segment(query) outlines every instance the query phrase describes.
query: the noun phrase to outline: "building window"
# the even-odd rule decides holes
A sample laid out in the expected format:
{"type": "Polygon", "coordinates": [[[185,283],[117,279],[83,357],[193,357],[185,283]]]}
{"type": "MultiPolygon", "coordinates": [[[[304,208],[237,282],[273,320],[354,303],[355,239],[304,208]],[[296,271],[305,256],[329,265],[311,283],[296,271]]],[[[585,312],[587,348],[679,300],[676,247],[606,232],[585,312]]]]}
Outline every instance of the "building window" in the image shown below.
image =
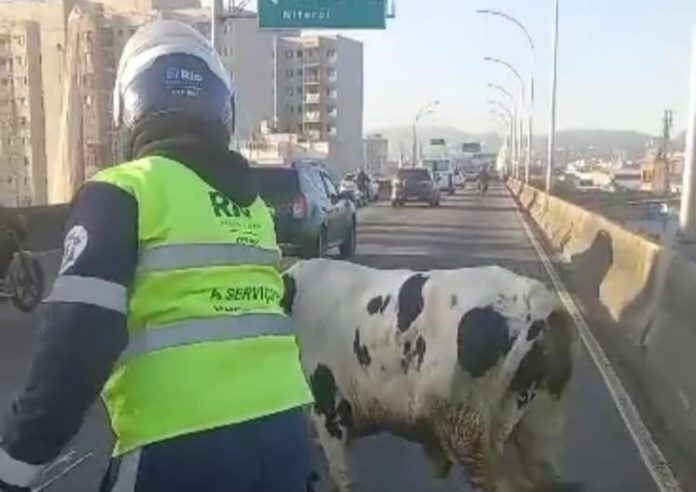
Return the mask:
{"type": "Polygon", "coordinates": [[[291,96],[295,95],[294,94],[294,89],[292,87],[288,87],[287,89],[286,87],[286,95],[291,96]]]}
{"type": "Polygon", "coordinates": [[[18,118],[18,122],[20,126],[26,126],[27,124],[27,118],[23,116],[22,116],[18,118]]]}
{"type": "Polygon", "coordinates": [[[291,78],[294,76],[294,71],[292,69],[288,69],[287,71],[286,69],[286,77],[291,78]]]}
{"type": "Polygon", "coordinates": [[[291,115],[295,113],[295,108],[293,106],[289,106],[288,109],[288,111],[291,115]]]}
{"type": "Polygon", "coordinates": [[[303,111],[303,107],[302,105],[298,105],[297,108],[297,112],[300,113],[303,111]]]}
{"type": "Polygon", "coordinates": [[[336,50],[332,49],[329,49],[326,54],[327,58],[330,60],[335,60],[337,56],[337,54],[336,50]]]}
{"type": "Polygon", "coordinates": [[[89,94],[85,96],[85,105],[89,107],[90,106],[92,105],[92,95],[89,94]]]}
{"type": "Polygon", "coordinates": [[[28,79],[26,76],[22,78],[22,84],[25,86],[29,85],[28,84],[28,79]]]}
{"type": "Polygon", "coordinates": [[[302,95],[303,91],[302,87],[300,86],[298,86],[296,91],[298,95],[302,95]]]}
{"type": "Polygon", "coordinates": [[[27,99],[25,97],[21,97],[17,99],[19,105],[24,106],[26,105],[27,101],[27,99]]]}
{"type": "Polygon", "coordinates": [[[286,58],[290,59],[293,58],[293,51],[289,50],[287,50],[286,53],[286,58]]]}
{"type": "Polygon", "coordinates": [[[332,68],[328,68],[327,71],[327,76],[330,78],[335,79],[337,74],[336,69],[332,68]]]}
{"type": "Polygon", "coordinates": [[[23,162],[25,166],[29,166],[31,163],[30,159],[26,156],[25,157],[24,155],[23,162]]]}
{"type": "Polygon", "coordinates": [[[297,70],[297,76],[300,77],[303,75],[303,71],[301,68],[297,70]]]}
{"type": "Polygon", "coordinates": [[[23,46],[25,41],[24,36],[13,36],[13,37],[15,41],[18,45],[23,46]]]}
{"type": "Polygon", "coordinates": [[[23,66],[25,65],[24,61],[24,57],[20,56],[16,56],[15,59],[15,64],[18,66],[23,66]]]}

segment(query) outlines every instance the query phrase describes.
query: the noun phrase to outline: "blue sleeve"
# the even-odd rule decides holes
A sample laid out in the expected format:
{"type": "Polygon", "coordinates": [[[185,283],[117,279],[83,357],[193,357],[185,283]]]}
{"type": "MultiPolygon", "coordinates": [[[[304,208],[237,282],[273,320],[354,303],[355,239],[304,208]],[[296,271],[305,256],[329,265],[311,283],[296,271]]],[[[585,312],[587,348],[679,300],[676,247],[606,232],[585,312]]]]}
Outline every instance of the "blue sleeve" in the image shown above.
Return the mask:
{"type": "Polygon", "coordinates": [[[128,339],[126,324],[126,290],[133,279],[137,262],[137,203],[131,195],[112,185],[101,183],[89,183],[82,188],[74,203],[67,222],[61,270],[43,307],[43,315],[36,347],[26,383],[13,404],[5,420],[4,433],[0,442],[0,479],[13,484],[12,477],[2,477],[3,458],[30,465],[44,465],[58,456],[62,448],[77,434],[86,413],[98,397],[128,339]]]}

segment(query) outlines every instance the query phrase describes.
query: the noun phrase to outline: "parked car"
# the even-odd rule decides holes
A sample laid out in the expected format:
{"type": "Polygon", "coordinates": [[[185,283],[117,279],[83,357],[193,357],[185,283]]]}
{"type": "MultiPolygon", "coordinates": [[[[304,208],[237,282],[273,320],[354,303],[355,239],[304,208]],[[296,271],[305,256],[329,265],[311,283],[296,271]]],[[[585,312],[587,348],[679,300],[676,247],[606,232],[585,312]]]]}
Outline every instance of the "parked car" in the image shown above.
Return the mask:
{"type": "Polygon", "coordinates": [[[440,190],[430,170],[425,168],[412,168],[410,169],[400,169],[397,173],[392,183],[392,194],[391,203],[392,207],[397,207],[402,206],[408,201],[427,202],[430,206],[437,207],[440,203],[440,190]]]}
{"type": "Polygon", "coordinates": [[[321,167],[309,164],[297,164],[290,167],[254,167],[253,172],[261,196],[273,210],[278,243],[285,254],[311,258],[324,256],[332,247],[339,247],[340,258],[350,258],[355,254],[356,244],[356,208],[350,196],[340,192],[327,171],[321,167]]]}

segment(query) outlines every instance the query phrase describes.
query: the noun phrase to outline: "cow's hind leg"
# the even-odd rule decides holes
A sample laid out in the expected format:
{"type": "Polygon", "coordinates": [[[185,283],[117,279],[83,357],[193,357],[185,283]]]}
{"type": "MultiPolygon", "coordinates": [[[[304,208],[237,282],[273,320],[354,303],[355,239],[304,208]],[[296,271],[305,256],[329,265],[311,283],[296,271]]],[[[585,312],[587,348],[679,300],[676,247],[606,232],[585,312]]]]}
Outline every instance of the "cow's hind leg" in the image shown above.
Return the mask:
{"type": "Polygon", "coordinates": [[[328,366],[319,364],[310,378],[310,382],[315,399],[315,403],[310,414],[320,445],[328,462],[329,473],[339,492],[352,492],[353,486],[350,476],[348,454],[348,438],[353,425],[352,414],[352,408],[348,400],[343,397],[337,388],[333,374],[328,366]]]}
{"type": "Polygon", "coordinates": [[[482,404],[479,408],[446,405],[436,412],[436,434],[439,441],[451,460],[461,465],[470,483],[478,490],[484,492],[497,492],[494,479],[496,475],[495,471],[498,461],[489,442],[490,430],[489,415],[482,404]]]}

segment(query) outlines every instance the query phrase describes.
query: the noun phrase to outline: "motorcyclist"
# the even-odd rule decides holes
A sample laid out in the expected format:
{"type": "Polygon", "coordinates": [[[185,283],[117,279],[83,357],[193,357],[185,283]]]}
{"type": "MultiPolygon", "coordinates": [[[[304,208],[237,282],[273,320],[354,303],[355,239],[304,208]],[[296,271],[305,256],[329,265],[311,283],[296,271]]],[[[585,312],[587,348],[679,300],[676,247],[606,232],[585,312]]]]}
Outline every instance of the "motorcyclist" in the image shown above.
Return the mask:
{"type": "Polygon", "coordinates": [[[11,236],[12,231],[20,242],[26,241],[27,233],[27,229],[25,220],[22,214],[18,210],[0,205],[0,285],[4,280],[9,266],[12,260],[13,256],[17,251],[18,246],[15,240],[11,236]]]}
{"type": "Polygon", "coordinates": [[[477,176],[478,185],[478,189],[483,192],[486,192],[488,189],[490,179],[490,175],[488,172],[487,166],[482,166],[482,167],[477,176]]]}
{"type": "Polygon", "coordinates": [[[370,179],[368,175],[363,168],[360,168],[357,174],[357,183],[359,191],[362,193],[366,200],[370,200],[370,192],[369,188],[370,184],[370,179]]]}

